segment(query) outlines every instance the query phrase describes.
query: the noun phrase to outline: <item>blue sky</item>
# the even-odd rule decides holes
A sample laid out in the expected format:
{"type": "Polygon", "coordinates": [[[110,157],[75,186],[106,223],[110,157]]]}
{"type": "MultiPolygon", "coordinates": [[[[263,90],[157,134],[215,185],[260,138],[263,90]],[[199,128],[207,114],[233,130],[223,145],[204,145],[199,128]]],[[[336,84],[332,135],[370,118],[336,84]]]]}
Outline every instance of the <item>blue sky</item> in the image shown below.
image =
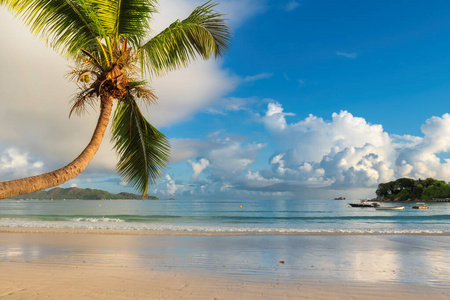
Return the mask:
{"type": "MultiPolygon", "coordinates": [[[[160,197],[193,198],[279,198],[296,199],[346,196],[350,198],[373,196],[378,183],[402,177],[422,178],[429,177],[450,181],[450,167],[446,161],[450,147],[450,119],[447,102],[450,95],[450,3],[446,1],[305,1],[228,0],[219,2],[217,10],[227,13],[234,33],[230,49],[221,61],[195,63],[185,70],[154,80],[152,85],[159,98],[159,104],[148,109],[148,119],[172,140],[172,160],[161,180],[150,191],[160,197]]],[[[67,119],[68,102],[75,86],[62,78],[70,65],[29,35],[26,28],[2,9],[0,15],[3,40],[0,50],[0,66],[7,71],[0,75],[0,90],[6,91],[0,100],[5,108],[0,114],[1,126],[9,129],[0,134],[0,179],[4,180],[51,170],[72,160],[91,132],[95,111],[82,120],[67,119]],[[33,53],[24,49],[24,44],[32,44],[33,53]],[[34,98],[31,109],[29,101],[34,98]]],[[[115,157],[106,138],[99,153],[85,173],[64,185],[105,189],[113,192],[134,191],[114,173],[115,157]]],[[[172,0],[159,2],[161,15],[155,19],[155,31],[186,15],[203,1],[172,0]]]]}

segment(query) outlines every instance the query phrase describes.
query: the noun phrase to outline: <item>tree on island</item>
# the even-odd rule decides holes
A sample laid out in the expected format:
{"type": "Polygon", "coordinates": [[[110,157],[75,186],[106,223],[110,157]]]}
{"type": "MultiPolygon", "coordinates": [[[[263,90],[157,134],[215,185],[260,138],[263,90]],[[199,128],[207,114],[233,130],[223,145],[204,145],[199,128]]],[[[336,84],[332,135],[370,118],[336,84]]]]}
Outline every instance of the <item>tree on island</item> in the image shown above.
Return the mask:
{"type": "Polygon", "coordinates": [[[427,200],[443,198],[450,198],[450,185],[444,181],[440,181],[432,178],[428,178],[424,180],[420,179],[416,180],[408,178],[401,178],[394,181],[379,184],[376,193],[377,197],[381,199],[396,200],[427,200]]]}
{"type": "Polygon", "coordinates": [[[184,21],[177,20],[164,30],[149,40],[145,40],[150,32],[149,23],[153,13],[157,12],[157,0],[151,0],[0,0],[0,5],[5,6],[29,26],[33,34],[38,35],[50,46],[66,58],[75,62],[70,78],[78,83],[80,90],[74,100],[69,116],[74,112],[80,114],[84,112],[87,105],[99,104],[100,112],[97,124],[90,142],[78,157],[66,166],[55,171],[35,176],[0,183],[0,199],[21,195],[59,185],[73,178],[83,171],[96,153],[104,136],[112,112],[113,100],[117,100],[117,107],[113,115],[112,130],[112,141],[119,156],[117,172],[145,196],[149,182],[154,183],[169,159],[169,140],[148,122],[142,114],[138,104],[150,104],[156,101],[156,97],[142,78],[146,74],[153,77],[187,66],[189,62],[199,57],[206,59],[223,56],[232,34],[221,14],[215,11],[215,3],[208,2],[198,7],[184,21]]]}

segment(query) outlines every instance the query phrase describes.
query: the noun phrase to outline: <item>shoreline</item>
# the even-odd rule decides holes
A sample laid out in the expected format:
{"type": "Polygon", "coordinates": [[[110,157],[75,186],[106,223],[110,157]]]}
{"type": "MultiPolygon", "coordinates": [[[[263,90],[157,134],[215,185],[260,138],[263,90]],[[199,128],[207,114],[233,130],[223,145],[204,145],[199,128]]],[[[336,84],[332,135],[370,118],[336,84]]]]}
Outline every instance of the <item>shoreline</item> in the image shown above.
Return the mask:
{"type": "Polygon", "coordinates": [[[4,227],[0,226],[0,233],[12,233],[35,234],[78,234],[101,235],[120,235],[143,236],[279,236],[359,236],[357,235],[366,236],[402,235],[425,236],[450,236],[450,232],[411,231],[403,231],[399,230],[395,231],[356,231],[352,232],[348,230],[331,231],[327,230],[295,231],[291,232],[287,231],[268,232],[248,231],[241,232],[239,231],[230,231],[226,232],[220,231],[194,230],[190,231],[164,230],[158,230],[144,229],[140,230],[126,229],[102,229],[94,228],[90,229],[82,228],[60,228],[56,227],[52,228],[44,227],[4,227]]]}

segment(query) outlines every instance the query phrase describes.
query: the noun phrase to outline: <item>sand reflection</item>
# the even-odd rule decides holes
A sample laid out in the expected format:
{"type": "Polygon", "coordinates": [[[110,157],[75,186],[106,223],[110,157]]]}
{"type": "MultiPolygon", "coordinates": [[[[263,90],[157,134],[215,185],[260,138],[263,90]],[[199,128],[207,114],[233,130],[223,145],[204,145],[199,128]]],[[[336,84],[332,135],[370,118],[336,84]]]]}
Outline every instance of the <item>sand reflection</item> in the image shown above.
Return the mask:
{"type": "Polygon", "coordinates": [[[300,281],[306,278],[317,280],[334,278],[342,280],[376,283],[404,283],[425,284],[434,286],[449,287],[448,279],[450,275],[450,258],[447,254],[450,249],[450,236],[364,235],[271,235],[209,236],[205,235],[193,236],[156,235],[52,234],[0,233],[0,261],[30,261],[75,264],[106,265],[110,266],[139,268],[145,271],[154,270],[165,270],[206,275],[245,276],[268,278],[281,278],[300,281]]]}

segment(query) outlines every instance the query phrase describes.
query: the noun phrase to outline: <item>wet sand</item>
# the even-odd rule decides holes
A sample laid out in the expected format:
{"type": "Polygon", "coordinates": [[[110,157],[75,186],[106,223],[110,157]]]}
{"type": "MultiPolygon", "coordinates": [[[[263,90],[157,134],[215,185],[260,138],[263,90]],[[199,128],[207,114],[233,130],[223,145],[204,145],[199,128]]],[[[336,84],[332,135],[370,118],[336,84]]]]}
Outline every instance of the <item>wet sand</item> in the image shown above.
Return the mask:
{"type": "Polygon", "coordinates": [[[197,299],[412,299],[448,299],[450,295],[449,279],[450,275],[450,236],[403,235],[374,235],[370,236],[354,235],[264,235],[155,235],[105,234],[100,232],[78,233],[44,233],[22,233],[0,232],[0,299],[197,299]]]}

